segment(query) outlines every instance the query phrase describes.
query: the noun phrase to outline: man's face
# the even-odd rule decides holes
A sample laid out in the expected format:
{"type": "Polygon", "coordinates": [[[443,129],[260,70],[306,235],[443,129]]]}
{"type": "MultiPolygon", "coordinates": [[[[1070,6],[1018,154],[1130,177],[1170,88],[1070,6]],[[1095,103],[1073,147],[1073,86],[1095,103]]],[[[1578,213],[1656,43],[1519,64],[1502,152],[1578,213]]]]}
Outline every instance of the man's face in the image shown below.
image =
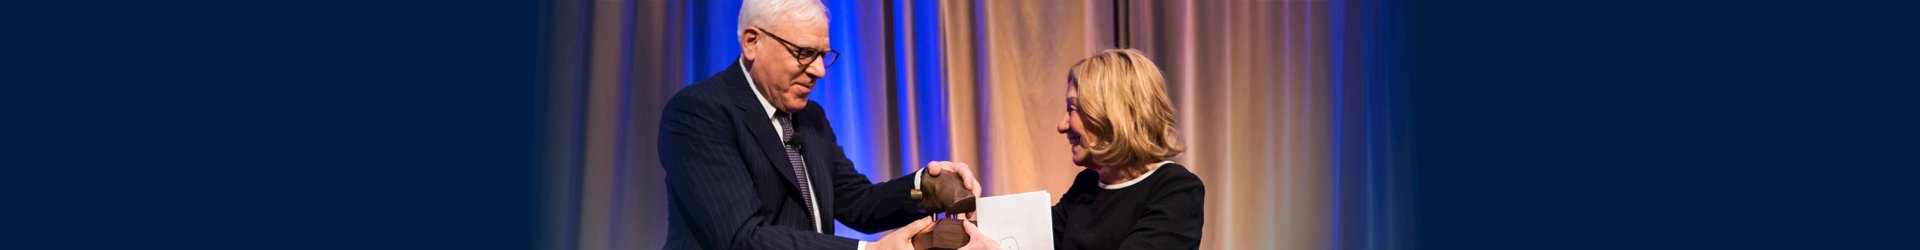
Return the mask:
{"type": "Polygon", "coordinates": [[[816,19],[791,23],[777,24],[769,30],[751,26],[742,37],[743,55],[748,62],[749,72],[758,88],[775,108],[781,111],[791,113],[805,108],[808,103],[807,99],[817,80],[826,74],[825,68],[828,58],[810,58],[804,61],[798,58],[790,51],[805,48],[825,50],[829,48],[829,38],[827,24],[816,19]],[[782,38],[794,47],[781,43],[782,38]]]}

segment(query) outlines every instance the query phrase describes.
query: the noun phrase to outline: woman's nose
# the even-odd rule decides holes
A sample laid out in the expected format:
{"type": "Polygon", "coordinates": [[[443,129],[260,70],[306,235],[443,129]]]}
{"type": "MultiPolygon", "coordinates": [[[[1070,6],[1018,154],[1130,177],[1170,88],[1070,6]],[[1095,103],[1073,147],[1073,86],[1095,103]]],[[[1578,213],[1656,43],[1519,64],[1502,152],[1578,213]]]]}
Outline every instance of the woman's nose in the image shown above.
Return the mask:
{"type": "MultiPolygon", "coordinates": [[[[1057,132],[1062,133],[1062,134],[1067,133],[1070,127],[1067,120],[1071,117],[1063,116],[1061,120],[1056,124],[1056,128],[1057,132]]],[[[1070,115],[1072,114],[1067,114],[1070,115]]]]}

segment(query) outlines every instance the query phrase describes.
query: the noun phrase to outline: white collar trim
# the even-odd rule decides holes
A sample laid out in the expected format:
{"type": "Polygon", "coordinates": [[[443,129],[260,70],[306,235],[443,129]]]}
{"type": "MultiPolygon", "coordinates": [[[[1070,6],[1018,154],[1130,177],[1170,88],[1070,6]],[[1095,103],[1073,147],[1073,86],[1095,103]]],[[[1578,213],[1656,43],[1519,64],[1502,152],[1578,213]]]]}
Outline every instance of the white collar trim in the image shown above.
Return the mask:
{"type": "Polygon", "coordinates": [[[1165,164],[1174,163],[1171,161],[1164,161],[1151,166],[1151,170],[1132,180],[1117,184],[1109,185],[1096,181],[1096,184],[1101,188],[1111,190],[1125,188],[1135,184],[1147,178],[1155,172],[1162,166],[1165,164]]]}
{"type": "Polygon", "coordinates": [[[755,84],[752,77],[748,72],[747,68],[744,65],[744,61],[739,64],[747,81],[747,84],[751,91],[762,105],[761,106],[765,111],[767,117],[773,117],[776,111],[777,111],[763,95],[760,91],[761,91],[755,84]]]}

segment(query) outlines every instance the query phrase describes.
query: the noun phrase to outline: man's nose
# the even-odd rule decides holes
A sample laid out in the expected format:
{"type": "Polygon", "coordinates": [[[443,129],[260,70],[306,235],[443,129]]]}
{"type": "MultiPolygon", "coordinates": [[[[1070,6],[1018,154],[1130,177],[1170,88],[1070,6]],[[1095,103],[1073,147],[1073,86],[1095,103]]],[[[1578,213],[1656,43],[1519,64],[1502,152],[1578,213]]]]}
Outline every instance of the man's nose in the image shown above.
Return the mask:
{"type": "Polygon", "coordinates": [[[823,78],[826,74],[824,62],[820,61],[816,61],[812,63],[804,70],[815,78],[823,78]]]}

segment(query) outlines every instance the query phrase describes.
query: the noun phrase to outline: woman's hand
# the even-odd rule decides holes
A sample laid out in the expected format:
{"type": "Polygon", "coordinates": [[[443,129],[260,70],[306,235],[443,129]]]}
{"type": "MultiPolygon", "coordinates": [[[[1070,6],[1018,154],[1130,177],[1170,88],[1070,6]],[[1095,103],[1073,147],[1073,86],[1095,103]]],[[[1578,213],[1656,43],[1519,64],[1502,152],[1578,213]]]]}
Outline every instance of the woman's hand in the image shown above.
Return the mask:
{"type": "Polygon", "coordinates": [[[972,223],[962,223],[965,230],[969,234],[970,242],[966,245],[958,250],[1003,250],[1003,248],[995,241],[980,232],[978,228],[972,223]]]}

